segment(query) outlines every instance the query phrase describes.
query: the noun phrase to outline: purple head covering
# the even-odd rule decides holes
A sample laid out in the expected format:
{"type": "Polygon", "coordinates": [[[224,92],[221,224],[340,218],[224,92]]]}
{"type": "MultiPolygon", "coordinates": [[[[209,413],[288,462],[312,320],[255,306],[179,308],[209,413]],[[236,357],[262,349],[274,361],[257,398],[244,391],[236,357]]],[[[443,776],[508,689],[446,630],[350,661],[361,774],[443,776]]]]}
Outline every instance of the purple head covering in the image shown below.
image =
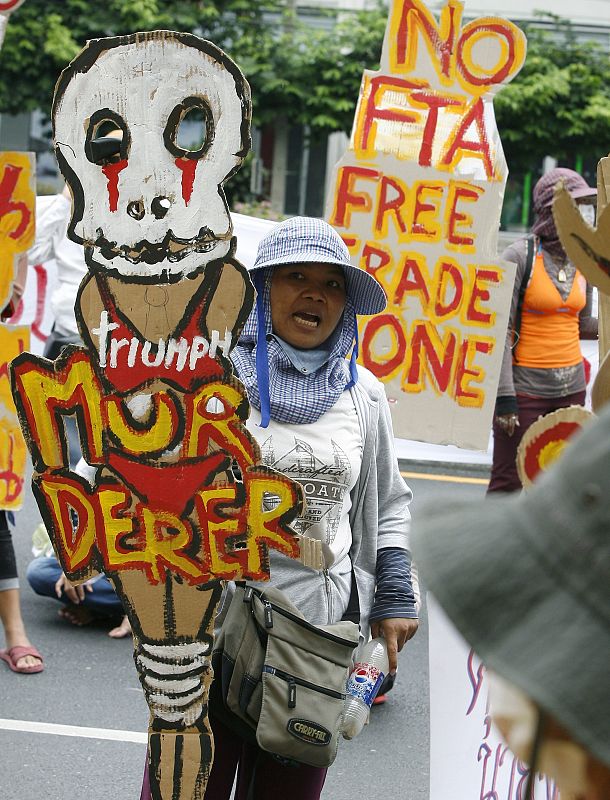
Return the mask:
{"type": "Polygon", "coordinates": [[[555,187],[560,181],[564,182],[569,193],[574,200],[597,197],[597,190],[589,186],[581,175],[571,169],[563,168],[556,168],[543,175],[536,184],[533,191],[534,213],[535,217],[532,229],[533,234],[538,237],[544,249],[553,255],[565,258],[565,253],[559,239],[552,213],[552,205],[555,187]]]}

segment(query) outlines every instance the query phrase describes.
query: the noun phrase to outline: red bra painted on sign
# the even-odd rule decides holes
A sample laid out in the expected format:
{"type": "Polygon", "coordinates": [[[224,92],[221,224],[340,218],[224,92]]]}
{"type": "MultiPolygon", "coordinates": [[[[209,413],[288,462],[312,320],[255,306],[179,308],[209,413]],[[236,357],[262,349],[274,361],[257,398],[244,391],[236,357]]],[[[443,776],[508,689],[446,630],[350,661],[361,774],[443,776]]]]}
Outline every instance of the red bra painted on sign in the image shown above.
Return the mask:
{"type": "Polygon", "coordinates": [[[118,393],[129,393],[150,380],[161,379],[186,392],[191,391],[201,380],[224,376],[227,370],[227,363],[218,348],[216,359],[204,354],[199,350],[197,354],[190,352],[196,336],[202,346],[201,337],[208,343],[208,332],[203,319],[209,307],[220,274],[213,275],[211,280],[206,277],[187,305],[184,316],[170,337],[155,344],[146,340],[117,307],[105,277],[96,272],[95,277],[98,289],[108,316],[107,322],[113,327],[106,336],[106,363],[97,365],[103,377],[118,393]],[[124,343],[119,347],[111,344],[112,340],[124,343]]]}

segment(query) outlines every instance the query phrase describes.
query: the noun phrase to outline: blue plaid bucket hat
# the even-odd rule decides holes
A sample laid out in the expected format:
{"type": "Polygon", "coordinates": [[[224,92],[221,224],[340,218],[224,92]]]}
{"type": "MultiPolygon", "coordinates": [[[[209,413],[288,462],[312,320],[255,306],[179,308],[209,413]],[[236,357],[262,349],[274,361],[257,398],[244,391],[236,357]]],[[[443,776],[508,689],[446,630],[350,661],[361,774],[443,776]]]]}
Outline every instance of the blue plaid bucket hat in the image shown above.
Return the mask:
{"type": "Polygon", "coordinates": [[[358,330],[356,314],[377,314],[385,308],[387,301],[383,288],[372,276],[351,264],[347,247],[332,227],[322,220],[314,218],[295,217],[278,225],[260,241],[256,261],[249,271],[258,295],[256,304],[245,325],[237,345],[232,352],[232,359],[238,375],[245,384],[251,404],[261,412],[261,427],[266,428],[271,420],[293,424],[309,424],[315,422],[336,403],[342,393],[358,382],[358,330]],[[273,268],[280,265],[305,263],[338,265],[342,267],[346,280],[346,302],[342,318],[330,344],[327,360],[316,372],[306,376],[298,373],[272,330],[270,295],[273,268]]]}
{"type": "Polygon", "coordinates": [[[255,262],[250,272],[271,267],[289,264],[320,263],[338,265],[342,267],[345,275],[347,294],[351,301],[356,314],[371,315],[383,311],[388,303],[384,290],[374,277],[365,271],[352,265],[347,247],[336,231],[324,220],[308,217],[294,217],[279,224],[266,236],[260,241],[255,262]]]}

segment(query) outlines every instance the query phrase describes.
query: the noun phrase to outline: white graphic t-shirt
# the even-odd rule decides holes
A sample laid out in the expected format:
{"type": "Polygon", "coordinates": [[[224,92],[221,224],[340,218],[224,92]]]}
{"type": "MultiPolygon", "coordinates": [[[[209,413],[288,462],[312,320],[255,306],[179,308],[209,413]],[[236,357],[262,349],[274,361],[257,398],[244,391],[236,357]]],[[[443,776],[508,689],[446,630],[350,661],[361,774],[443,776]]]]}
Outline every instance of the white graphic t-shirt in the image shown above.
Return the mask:
{"type": "Polygon", "coordinates": [[[362,456],[362,439],[356,411],[349,391],[344,391],[336,404],[313,424],[302,425],[279,423],[271,420],[267,429],[259,428],[260,412],[253,407],[247,427],[259,444],[265,464],[298,481],[303,488],[306,503],[304,514],[293,523],[296,532],[321,541],[326,569],[341,561],[349,551],[351,544],[351,533],[348,516],[351,508],[350,493],[358,480],[362,456]]]}

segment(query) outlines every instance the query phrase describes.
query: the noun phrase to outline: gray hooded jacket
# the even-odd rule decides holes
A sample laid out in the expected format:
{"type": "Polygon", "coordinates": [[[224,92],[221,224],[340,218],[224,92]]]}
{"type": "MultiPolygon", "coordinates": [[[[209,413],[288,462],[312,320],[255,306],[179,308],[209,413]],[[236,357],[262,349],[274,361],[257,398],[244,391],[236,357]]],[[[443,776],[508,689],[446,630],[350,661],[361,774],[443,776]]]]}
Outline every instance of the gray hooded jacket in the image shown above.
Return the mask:
{"type": "MultiPolygon", "coordinates": [[[[353,564],[358,589],[361,617],[361,634],[368,639],[368,619],[374,599],[377,552],[384,548],[400,548],[409,552],[410,501],[413,494],[401,478],[394,448],[394,438],[389,407],[383,386],[367,369],[358,366],[359,380],[350,390],[359,422],[363,444],[362,461],[359,478],[351,493],[352,504],[349,517],[352,536],[352,542],[348,557],[333,565],[329,571],[318,572],[276,553],[271,554],[271,584],[282,589],[310,622],[321,625],[339,621],[348,606],[351,583],[351,564],[353,564]]],[[[229,586],[217,619],[217,625],[221,624],[232,590],[229,586]]],[[[262,589],[266,584],[258,584],[262,589]]]]}

